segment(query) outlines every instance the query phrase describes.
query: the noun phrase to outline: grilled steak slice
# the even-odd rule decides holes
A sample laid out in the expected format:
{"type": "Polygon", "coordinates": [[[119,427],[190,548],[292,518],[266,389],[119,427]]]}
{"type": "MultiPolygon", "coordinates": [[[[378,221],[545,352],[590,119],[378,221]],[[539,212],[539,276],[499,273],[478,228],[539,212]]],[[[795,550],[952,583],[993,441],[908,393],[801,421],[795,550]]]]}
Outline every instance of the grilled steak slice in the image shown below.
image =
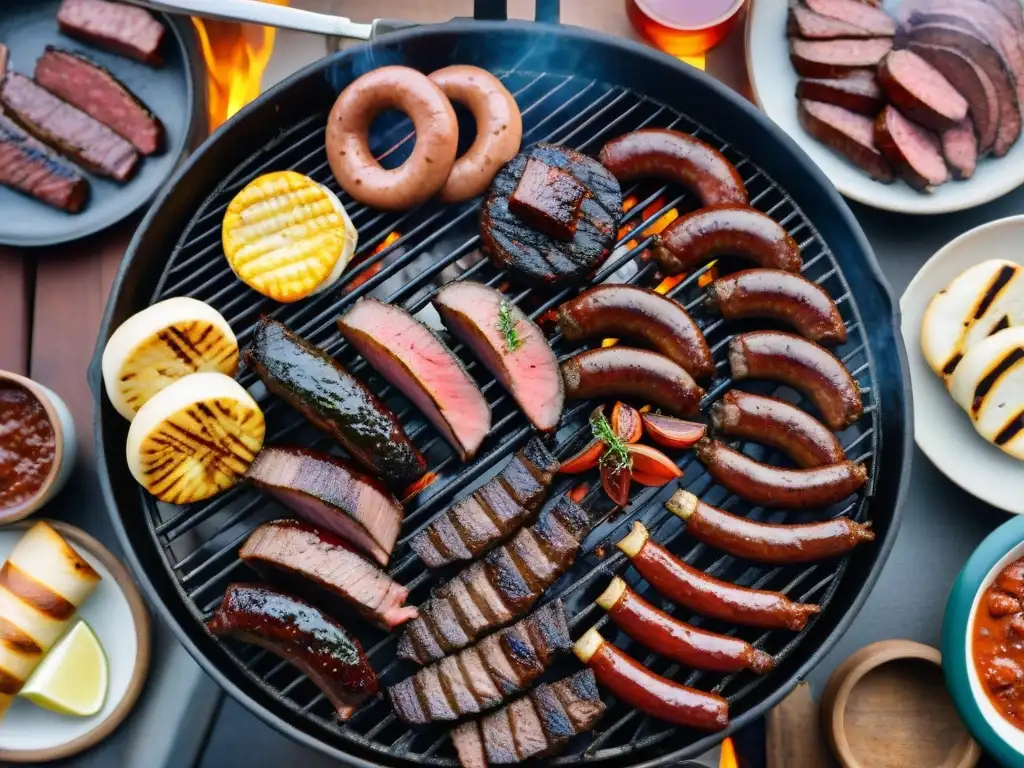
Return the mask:
{"type": "Polygon", "coordinates": [[[836,105],[853,112],[873,117],[884,107],[885,102],[874,73],[870,71],[857,71],[843,78],[827,79],[802,79],[797,83],[796,98],[836,105]]]}
{"type": "Polygon", "coordinates": [[[449,585],[449,600],[463,626],[467,627],[467,631],[477,634],[486,631],[489,622],[488,618],[469,592],[468,588],[465,583],[457,579],[449,585]]]}
{"type": "Polygon", "coordinates": [[[530,157],[509,200],[510,212],[523,221],[526,225],[560,240],[570,240],[574,234],[580,206],[587,191],[582,183],[566,170],[550,166],[535,157],[530,157]]]}
{"type": "Polygon", "coordinates": [[[64,0],[58,10],[57,19],[61,32],[69,36],[104,49],[133,58],[153,66],[159,66],[162,62],[159,51],[165,32],[164,26],[150,13],[142,8],[105,0],[64,0]]]}
{"type": "Polygon", "coordinates": [[[319,528],[333,533],[374,558],[382,565],[387,565],[402,523],[403,511],[397,499],[373,477],[360,471],[350,462],[329,455],[303,449],[267,446],[261,451],[247,473],[249,482],[279,499],[291,510],[319,528]]]}
{"type": "Polygon", "coordinates": [[[56,208],[72,213],[81,212],[89,193],[89,183],[76,170],[42,144],[32,138],[0,113],[0,184],[36,198],[56,208]]]}
{"type": "Polygon", "coordinates": [[[819,14],[813,11],[802,2],[790,4],[788,22],[788,35],[808,39],[821,39],[858,38],[875,37],[876,34],[866,29],[844,21],[819,14]]]}
{"type": "Polygon", "coordinates": [[[474,721],[461,724],[452,731],[452,739],[463,768],[484,768],[488,765],[510,764],[536,757],[550,756],[565,747],[572,736],[592,730],[605,708],[598,695],[596,683],[591,670],[584,670],[553,684],[543,684],[508,706],[474,721]],[[564,701],[570,699],[574,712],[570,712],[564,701]]]}
{"type": "Polygon", "coordinates": [[[8,72],[0,85],[0,103],[9,117],[38,139],[56,148],[86,170],[122,182],[128,180],[136,170],[140,158],[133,146],[111,130],[85,113],[61,100],[25,76],[15,72],[8,72]]]}
{"type": "Polygon", "coordinates": [[[801,99],[798,103],[798,115],[801,123],[808,133],[864,171],[875,180],[890,184],[895,178],[892,168],[875,144],[873,121],[869,118],[831,104],[801,99]]]}
{"type": "Polygon", "coordinates": [[[371,562],[347,547],[341,539],[297,520],[285,519],[262,524],[249,537],[240,550],[239,557],[267,577],[280,582],[293,591],[313,593],[318,601],[333,610],[351,607],[382,628],[389,629],[416,617],[418,612],[415,607],[403,605],[408,593],[405,587],[398,584],[371,562]]]}
{"type": "Polygon", "coordinates": [[[925,60],[910,50],[891,51],[878,66],[878,81],[888,100],[909,118],[930,129],[940,131],[953,127],[967,116],[968,105],[966,100],[942,74],[925,60]]]}
{"type": "Polygon", "coordinates": [[[160,149],[163,137],[163,125],[130,90],[105,69],[80,54],[48,46],[44,54],[37,62],[34,73],[34,80],[49,91],[102,123],[130,142],[144,155],[153,154],[160,149]]]}
{"type": "Polygon", "coordinates": [[[875,36],[881,37],[894,35],[896,31],[896,20],[883,10],[866,5],[858,0],[804,0],[807,6],[813,11],[826,17],[836,19],[867,30],[875,36]]]}
{"type": "Polygon", "coordinates": [[[403,486],[418,479],[426,471],[426,461],[407,436],[393,413],[361,383],[324,352],[292,332],[279,322],[264,316],[257,325],[253,341],[244,354],[245,363],[266,383],[269,390],[286,401],[313,423],[340,443],[354,459],[389,484],[403,486]]]}
{"type": "Polygon", "coordinates": [[[432,720],[450,720],[455,719],[455,713],[445,694],[439,675],[438,668],[434,666],[426,670],[421,682],[422,686],[421,697],[423,704],[432,720]]]}
{"type": "Polygon", "coordinates": [[[494,179],[481,216],[481,234],[484,247],[497,267],[509,269],[522,280],[556,284],[580,278],[598,267],[609,255],[616,239],[622,201],[619,183],[606,168],[594,160],[567,147],[539,144],[520,154],[500,170],[494,179]],[[560,169],[572,175],[587,191],[581,204],[571,240],[561,240],[534,228],[510,211],[510,200],[530,159],[535,159],[550,167],[560,169]]]}
{"type": "Polygon", "coordinates": [[[978,142],[974,126],[969,117],[958,125],[942,133],[940,137],[943,155],[954,178],[961,180],[970,178],[974,173],[978,158],[978,142]]]}
{"type": "Polygon", "coordinates": [[[312,605],[292,595],[257,584],[230,584],[224,598],[207,625],[213,634],[257,645],[274,653],[292,664],[310,678],[325,695],[334,707],[341,721],[347,720],[363,700],[378,693],[378,680],[359,644],[338,622],[312,605]]]}
{"type": "Polygon", "coordinates": [[[790,40],[790,56],[792,64],[799,75],[810,78],[829,78],[842,77],[859,69],[874,68],[894,46],[891,38],[871,38],[859,40],[853,39],[831,40],[806,40],[794,39],[790,40]]]}
{"type": "Polygon", "coordinates": [[[477,700],[464,673],[456,655],[446,657],[438,663],[438,675],[453,707],[457,712],[476,711],[478,707],[477,700]]]}
{"type": "Polygon", "coordinates": [[[911,50],[938,70],[967,101],[969,116],[978,136],[978,151],[985,155],[995,147],[999,131],[1000,107],[997,91],[991,79],[971,58],[958,50],[947,47],[913,42],[908,46],[911,50]]]}
{"type": "Polygon", "coordinates": [[[909,184],[920,191],[930,191],[935,186],[945,183],[949,178],[949,173],[942,155],[940,143],[936,136],[911,121],[890,104],[878,116],[875,126],[875,139],[877,145],[892,165],[909,184]]]}
{"type": "Polygon", "coordinates": [[[502,627],[528,611],[542,595],[571,565],[590,524],[585,512],[566,497],[560,497],[549,510],[543,511],[532,526],[520,530],[512,540],[491,551],[483,560],[472,563],[450,581],[439,588],[433,597],[422,606],[419,619],[411,623],[397,645],[399,656],[423,663],[439,659],[446,651],[455,650],[450,635],[441,640],[441,632],[448,618],[450,603],[456,594],[455,582],[460,579],[488,621],[488,627],[471,626],[465,621],[461,627],[468,639],[464,645],[472,643],[486,631],[502,627]],[[424,634],[436,637],[439,641],[430,649],[421,638],[424,634]]]}
{"type": "Polygon", "coordinates": [[[557,360],[539,327],[517,307],[509,302],[500,292],[488,286],[472,281],[456,281],[445,286],[434,296],[433,303],[449,332],[466,344],[516,401],[530,422],[541,432],[550,432],[556,428],[561,417],[564,404],[564,388],[557,360]]]}
{"type": "Polygon", "coordinates": [[[490,408],[476,384],[466,371],[459,360],[433,332],[403,309],[369,298],[362,298],[337,322],[341,333],[375,369],[409,398],[456,450],[463,461],[471,460],[490,430],[491,420],[490,408]]]}

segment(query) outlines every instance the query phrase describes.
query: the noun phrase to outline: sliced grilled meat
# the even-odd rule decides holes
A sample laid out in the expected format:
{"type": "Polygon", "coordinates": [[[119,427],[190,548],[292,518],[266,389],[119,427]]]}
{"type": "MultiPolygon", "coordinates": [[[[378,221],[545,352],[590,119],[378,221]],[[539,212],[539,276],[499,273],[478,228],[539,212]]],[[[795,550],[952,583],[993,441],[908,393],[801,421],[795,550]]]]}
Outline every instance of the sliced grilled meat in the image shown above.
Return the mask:
{"type": "Polygon", "coordinates": [[[788,32],[790,36],[806,39],[815,39],[866,38],[878,36],[874,32],[842,20],[822,15],[813,11],[802,2],[797,2],[789,5],[788,32]]]}
{"type": "Polygon", "coordinates": [[[975,170],[979,154],[978,140],[976,135],[975,128],[969,117],[956,126],[943,132],[940,137],[943,155],[954,178],[959,180],[968,179],[972,176],[975,170]]]}
{"type": "Polygon", "coordinates": [[[0,103],[9,117],[38,139],[58,149],[83,168],[98,175],[109,177],[121,182],[128,180],[136,170],[140,158],[133,146],[104,125],[80,110],[61,100],[25,76],[15,72],[8,72],[0,85],[0,103]]]}
{"type": "Polygon", "coordinates": [[[145,156],[159,151],[163,137],[163,125],[131,91],[108,71],[80,54],[48,46],[44,54],[37,62],[34,74],[35,81],[49,91],[102,123],[130,142],[145,156]]]}
{"type": "Polygon", "coordinates": [[[535,437],[500,473],[471,495],[457,502],[431,522],[429,526],[413,538],[410,544],[412,548],[429,567],[436,568],[461,560],[473,559],[505,540],[522,526],[543,501],[558,464],[539,440],[535,437]],[[454,531],[459,543],[450,546],[448,531],[454,531]]]}
{"type": "Polygon", "coordinates": [[[323,351],[303,339],[272,318],[262,317],[256,328],[253,341],[244,354],[245,363],[264,381],[269,390],[289,403],[312,423],[330,435],[345,448],[352,457],[387,483],[395,485],[405,485],[418,479],[426,470],[426,461],[405,433],[393,412],[363,385],[323,351]]]}
{"type": "Polygon", "coordinates": [[[407,396],[456,450],[463,461],[471,460],[490,430],[491,414],[486,400],[459,360],[435,334],[402,308],[370,298],[361,298],[347,313],[338,319],[338,326],[342,334],[377,371],[407,396]]]}
{"type": "Polygon", "coordinates": [[[550,432],[556,428],[562,414],[565,396],[557,360],[539,327],[499,291],[477,282],[460,281],[447,284],[434,296],[433,303],[449,332],[466,344],[512,396],[531,423],[541,432],[550,432]]]}
{"type": "Polygon", "coordinates": [[[869,6],[859,0],[804,0],[808,7],[813,11],[826,17],[836,19],[867,30],[878,37],[893,36],[896,31],[896,20],[882,9],[869,6]]]}
{"type": "Polygon", "coordinates": [[[89,183],[70,165],[5,117],[0,113],[0,184],[36,198],[56,208],[72,213],[81,211],[89,195],[89,183]]]}
{"type": "Polygon", "coordinates": [[[536,280],[549,284],[556,284],[580,278],[598,267],[609,255],[616,239],[622,204],[621,189],[615,177],[600,163],[567,147],[538,144],[505,165],[494,179],[481,216],[481,234],[484,247],[497,267],[510,269],[517,276],[527,281],[536,280]],[[550,167],[560,169],[572,175],[587,191],[580,205],[571,240],[563,240],[542,232],[527,224],[510,210],[510,200],[530,159],[535,159],[550,167]]]}
{"type": "Polygon", "coordinates": [[[853,112],[873,117],[884,107],[885,102],[874,73],[870,71],[857,71],[843,78],[827,79],[801,79],[798,83],[796,93],[797,98],[837,105],[853,112]]]}
{"type": "Polygon", "coordinates": [[[378,693],[378,680],[359,643],[335,620],[312,605],[294,596],[263,585],[249,584],[230,584],[224,598],[208,623],[211,632],[222,637],[228,637],[265,648],[292,664],[312,680],[333,705],[341,721],[345,722],[364,700],[378,693]]]}
{"type": "Polygon", "coordinates": [[[925,60],[912,51],[903,49],[890,52],[878,66],[878,81],[888,100],[911,119],[932,130],[941,131],[952,127],[967,116],[968,102],[940,72],[925,60]]]}
{"type": "Polygon", "coordinates": [[[492,709],[506,699],[528,688],[550,665],[554,660],[572,647],[564,606],[560,600],[556,600],[539,609],[525,619],[504,630],[489,636],[479,643],[420,670],[415,675],[387,689],[397,716],[406,723],[418,725],[440,720],[452,720],[492,709]],[[447,695],[446,702],[449,707],[439,718],[430,707],[424,707],[421,702],[427,700],[429,682],[436,673],[447,695]]]}
{"type": "Polygon", "coordinates": [[[452,739],[463,768],[484,768],[488,765],[512,764],[532,758],[552,755],[561,750],[573,736],[590,731],[606,708],[600,698],[593,672],[588,669],[552,684],[543,684],[505,708],[476,720],[460,725],[452,731],[452,739]]]}
{"type": "Polygon", "coordinates": [[[6,74],[9,60],[9,48],[4,44],[0,42],[0,80],[6,74]]]}
{"type": "Polygon", "coordinates": [[[330,455],[300,448],[266,446],[260,453],[245,475],[250,483],[276,497],[292,511],[321,529],[333,533],[374,558],[382,565],[387,565],[403,520],[403,510],[397,499],[373,477],[357,469],[352,463],[330,455]]]}
{"type": "Polygon", "coordinates": [[[482,560],[469,565],[449,582],[441,586],[421,608],[419,617],[410,623],[398,644],[398,655],[421,663],[436,660],[475,641],[484,632],[502,627],[526,613],[571,564],[589,527],[589,520],[583,510],[566,497],[560,497],[551,508],[542,512],[534,524],[519,531],[513,539],[492,551],[482,560]],[[459,580],[487,619],[487,626],[481,627],[464,622],[457,633],[449,625],[448,616],[456,614],[452,604],[458,602],[459,580]]]}
{"type": "Polygon", "coordinates": [[[162,62],[159,49],[165,33],[165,27],[147,10],[122,3],[103,0],[63,0],[57,15],[58,24],[62,33],[104,49],[133,58],[153,66],[159,66],[162,62]]]}
{"type": "Polygon", "coordinates": [[[940,142],[935,135],[911,121],[891,105],[886,107],[875,121],[875,142],[891,164],[910,185],[921,191],[929,191],[949,180],[949,173],[942,155],[940,142]]]}
{"type": "Polygon", "coordinates": [[[828,78],[841,77],[860,69],[875,67],[893,48],[892,38],[883,38],[824,40],[809,40],[791,39],[790,44],[790,58],[797,73],[803,77],[818,78],[828,78]]]}
{"type": "Polygon", "coordinates": [[[832,104],[801,99],[798,103],[798,115],[801,123],[808,133],[864,171],[872,178],[883,183],[892,183],[895,179],[892,167],[875,144],[874,124],[871,119],[832,104]]]}
{"type": "Polygon", "coordinates": [[[301,593],[310,593],[329,610],[353,608],[370,621],[388,630],[419,615],[415,607],[402,605],[409,593],[405,587],[398,584],[371,562],[347,547],[340,538],[295,519],[283,519],[262,524],[252,533],[240,549],[239,557],[266,577],[282,583],[287,589],[301,593]]]}

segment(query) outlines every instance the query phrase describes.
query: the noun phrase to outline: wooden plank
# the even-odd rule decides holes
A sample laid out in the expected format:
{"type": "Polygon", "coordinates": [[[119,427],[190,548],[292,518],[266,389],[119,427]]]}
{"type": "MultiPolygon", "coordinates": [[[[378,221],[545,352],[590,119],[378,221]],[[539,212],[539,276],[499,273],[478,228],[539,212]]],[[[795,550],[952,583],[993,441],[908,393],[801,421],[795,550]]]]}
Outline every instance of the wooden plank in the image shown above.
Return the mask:
{"type": "Polygon", "coordinates": [[[836,764],[827,750],[819,721],[819,706],[812,698],[809,685],[802,681],[789,696],[767,714],[766,744],[768,768],[825,768],[836,764]]]}
{"type": "Polygon", "coordinates": [[[0,369],[26,375],[29,369],[29,351],[32,308],[31,295],[32,273],[32,260],[25,252],[18,249],[0,247],[0,369]]]}

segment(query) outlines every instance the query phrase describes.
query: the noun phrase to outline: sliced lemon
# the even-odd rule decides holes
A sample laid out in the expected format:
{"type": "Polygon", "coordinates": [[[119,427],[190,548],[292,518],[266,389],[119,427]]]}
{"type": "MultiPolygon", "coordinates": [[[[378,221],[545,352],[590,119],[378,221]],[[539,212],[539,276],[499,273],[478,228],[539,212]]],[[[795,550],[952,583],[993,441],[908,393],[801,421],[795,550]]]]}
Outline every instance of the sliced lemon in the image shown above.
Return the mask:
{"type": "Polygon", "coordinates": [[[94,715],[102,709],[107,696],[109,675],[107,658],[101,644],[91,628],[85,621],[80,620],[64,635],[36,668],[19,694],[44,709],[62,714],[83,717],[94,715]]]}

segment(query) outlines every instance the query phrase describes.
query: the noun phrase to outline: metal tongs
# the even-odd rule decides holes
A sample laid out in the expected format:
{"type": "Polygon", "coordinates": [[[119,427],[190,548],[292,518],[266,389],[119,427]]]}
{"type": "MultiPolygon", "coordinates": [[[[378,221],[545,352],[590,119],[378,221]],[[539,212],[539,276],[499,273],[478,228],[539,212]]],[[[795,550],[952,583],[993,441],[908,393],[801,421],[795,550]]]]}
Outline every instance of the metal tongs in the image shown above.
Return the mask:
{"type": "Polygon", "coordinates": [[[153,10],[219,20],[234,21],[331,36],[362,40],[374,40],[382,34],[413,25],[408,22],[388,19],[375,19],[369,23],[357,23],[345,17],[319,13],[252,0],[127,0],[132,4],[153,10]]]}

